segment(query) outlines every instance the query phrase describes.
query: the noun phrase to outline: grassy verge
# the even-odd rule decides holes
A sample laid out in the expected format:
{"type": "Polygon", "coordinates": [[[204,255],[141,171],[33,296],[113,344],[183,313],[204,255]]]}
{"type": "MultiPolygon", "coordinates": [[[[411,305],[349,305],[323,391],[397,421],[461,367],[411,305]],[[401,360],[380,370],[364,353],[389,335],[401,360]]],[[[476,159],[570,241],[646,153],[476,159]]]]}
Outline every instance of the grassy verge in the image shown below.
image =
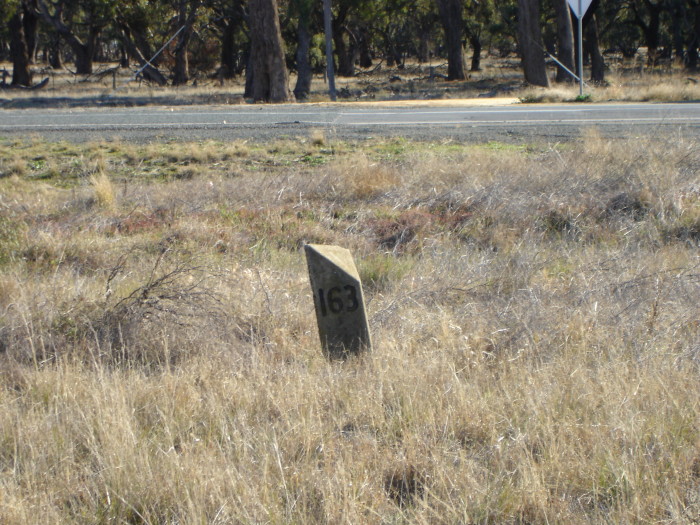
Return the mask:
{"type": "Polygon", "coordinates": [[[700,334],[700,200],[698,143],[681,138],[607,142],[593,130],[567,146],[386,142],[369,144],[332,142],[318,132],[301,140],[268,144],[203,142],[139,145],[110,142],[83,145],[0,140],[0,520],[4,523],[270,523],[689,522],[700,519],[700,406],[698,357],[700,334]],[[352,250],[365,284],[375,352],[342,364],[327,362],[321,355],[301,245],[306,242],[339,244],[352,250]]]}
{"type": "Polygon", "coordinates": [[[628,75],[614,74],[609,75],[604,85],[585,85],[583,97],[579,96],[579,85],[557,85],[550,88],[524,88],[518,95],[521,101],[528,103],[550,102],[554,103],[559,102],[684,102],[700,100],[700,86],[697,79],[691,76],[677,72],[664,75],[646,75],[640,74],[632,77],[628,75]]]}

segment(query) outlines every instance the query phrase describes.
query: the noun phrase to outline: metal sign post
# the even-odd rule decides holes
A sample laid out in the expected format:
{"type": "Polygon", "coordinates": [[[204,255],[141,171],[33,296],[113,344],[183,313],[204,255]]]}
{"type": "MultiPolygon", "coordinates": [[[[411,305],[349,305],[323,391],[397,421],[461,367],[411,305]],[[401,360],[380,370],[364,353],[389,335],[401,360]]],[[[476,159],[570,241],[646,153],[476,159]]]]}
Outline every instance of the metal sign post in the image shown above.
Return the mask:
{"type": "Polygon", "coordinates": [[[329,84],[329,93],[331,101],[336,101],[336,94],[334,70],[333,58],[332,35],[332,25],[331,0],[323,0],[324,14],[324,26],[326,45],[327,75],[329,84]]]}
{"type": "Polygon", "coordinates": [[[592,0],[568,0],[569,5],[577,18],[578,24],[578,73],[580,88],[580,95],[583,96],[583,47],[582,43],[583,39],[582,35],[583,27],[582,20],[587,10],[592,2],[592,0]]]}
{"type": "MultiPolygon", "coordinates": [[[[582,22],[583,14],[577,15],[578,27],[578,51],[579,87],[580,85],[579,95],[583,97],[583,46],[582,42],[583,40],[582,36],[583,26],[582,22]]],[[[579,13],[581,13],[582,5],[582,0],[578,0],[579,9],[579,13]]]]}

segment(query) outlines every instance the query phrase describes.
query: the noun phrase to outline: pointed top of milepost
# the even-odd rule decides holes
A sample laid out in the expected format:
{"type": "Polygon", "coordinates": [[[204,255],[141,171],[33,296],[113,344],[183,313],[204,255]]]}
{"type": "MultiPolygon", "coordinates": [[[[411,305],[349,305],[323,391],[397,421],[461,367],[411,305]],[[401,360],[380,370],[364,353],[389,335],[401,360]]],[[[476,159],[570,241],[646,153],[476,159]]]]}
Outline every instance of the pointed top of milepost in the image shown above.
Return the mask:
{"type": "Polygon", "coordinates": [[[355,279],[359,282],[360,278],[351,254],[348,249],[332,245],[308,244],[304,246],[307,258],[312,257],[317,257],[324,258],[349,276],[355,279]]]}

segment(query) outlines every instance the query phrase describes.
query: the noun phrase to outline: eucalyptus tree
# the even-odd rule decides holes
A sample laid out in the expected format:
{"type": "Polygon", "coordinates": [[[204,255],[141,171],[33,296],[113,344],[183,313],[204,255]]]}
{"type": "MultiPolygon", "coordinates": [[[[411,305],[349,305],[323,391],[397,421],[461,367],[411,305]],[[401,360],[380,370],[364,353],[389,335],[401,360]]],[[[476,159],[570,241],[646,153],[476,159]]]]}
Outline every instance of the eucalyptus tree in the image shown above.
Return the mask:
{"type": "Polygon", "coordinates": [[[633,19],[633,15],[627,3],[627,0],[608,0],[598,5],[597,9],[600,37],[602,42],[606,49],[621,53],[624,58],[629,59],[635,57],[639,49],[642,44],[643,38],[640,30],[633,19]]]}
{"type": "Polygon", "coordinates": [[[700,45],[700,0],[610,0],[600,4],[604,12],[610,9],[607,4],[618,7],[618,15],[611,25],[611,17],[605,18],[605,27],[601,29],[601,34],[609,43],[619,40],[630,43],[623,50],[628,58],[641,46],[647,46],[647,64],[653,66],[662,58],[675,58],[683,61],[686,67],[692,70],[696,68],[698,63],[698,49],[700,45]]]}
{"type": "Polygon", "coordinates": [[[161,56],[154,53],[159,49],[155,46],[161,46],[167,37],[167,31],[165,27],[170,14],[166,4],[144,0],[131,0],[133,1],[116,6],[116,13],[115,22],[118,28],[119,37],[129,56],[135,60],[140,66],[141,75],[148,81],[162,86],[167,84],[167,79],[159,68],[161,56]]]}
{"type": "Polygon", "coordinates": [[[194,25],[197,20],[197,12],[202,4],[202,0],[174,0],[174,5],[172,6],[176,13],[176,44],[174,50],[175,63],[173,72],[172,85],[181,85],[186,84],[189,80],[188,47],[192,34],[194,25]]]}
{"type": "Polygon", "coordinates": [[[247,80],[250,80],[250,94],[255,101],[274,102],[286,102],[293,101],[294,97],[288,86],[288,73],[285,61],[284,44],[281,34],[277,0],[248,0],[249,21],[251,40],[251,50],[250,67],[246,69],[247,80]]]}
{"type": "Polygon", "coordinates": [[[249,40],[247,5],[246,0],[207,0],[207,4],[210,20],[210,27],[218,34],[220,42],[220,69],[218,74],[221,79],[231,79],[242,72],[245,68],[250,45],[249,40]]]}
{"type": "Polygon", "coordinates": [[[693,71],[697,69],[698,65],[698,57],[700,45],[700,0],[687,0],[688,8],[687,24],[684,30],[685,36],[686,50],[685,63],[688,68],[693,71]]]}
{"type": "Polygon", "coordinates": [[[544,50],[542,44],[542,35],[539,16],[539,0],[518,0],[518,41],[525,79],[529,83],[537,86],[548,87],[549,83],[544,56],[544,50]]]}
{"type": "Polygon", "coordinates": [[[122,36],[126,45],[142,66],[145,66],[144,75],[162,85],[167,80],[160,72],[151,67],[154,59],[158,63],[159,55],[154,57],[159,51],[172,58],[169,65],[173,85],[184,85],[190,80],[189,61],[189,45],[193,34],[201,23],[205,23],[206,17],[202,16],[203,0],[137,0],[127,5],[122,12],[122,36]],[[157,40],[148,41],[148,35],[157,35],[157,40]],[[158,48],[153,51],[157,44],[158,48]]]}
{"type": "Polygon", "coordinates": [[[642,31],[647,49],[648,64],[654,65],[658,59],[658,52],[660,40],[661,16],[666,7],[666,0],[629,0],[626,5],[633,15],[633,19],[642,31]]]}
{"type": "Polygon", "coordinates": [[[74,55],[76,71],[77,74],[91,74],[93,69],[93,61],[100,34],[104,28],[114,20],[116,9],[116,3],[110,0],[36,0],[36,6],[38,14],[47,24],[51,25],[60,36],[70,47],[74,55]]]}
{"type": "Polygon", "coordinates": [[[600,3],[598,0],[594,0],[588,10],[584,19],[584,52],[586,56],[590,57],[591,73],[590,79],[595,83],[603,83],[605,80],[605,63],[603,55],[600,48],[600,39],[598,19],[596,12],[600,3]]]}
{"type": "Polygon", "coordinates": [[[9,44],[10,32],[8,26],[10,16],[14,14],[14,9],[8,4],[11,2],[0,3],[0,61],[6,61],[9,57],[9,44]]]}
{"type": "Polygon", "coordinates": [[[373,31],[380,37],[383,54],[387,61],[387,66],[403,65],[404,58],[411,48],[415,48],[415,42],[419,37],[416,24],[416,15],[421,3],[415,0],[383,0],[376,3],[376,10],[371,22],[373,31]]]}
{"type": "Polygon", "coordinates": [[[498,14],[495,18],[492,27],[492,45],[501,56],[507,56],[517,50],[519,9],[518,0],[493,0],[495,9],[498,14]]]}
{"type": "MultiPolygon", "coordinates": [[[[381,3],[374,0],[334,0],[333,5],[332,35],[338,63],[337,72],[339,76],[351,77],[355,75],[355,63],[367,46],[369,37],[369,30],[377,7],[381,3]]],[[[369,56],[365,53],[364,59],[369,56]]]]}
{"type": "Polygon", "coordinates": [[[432,53],[431,45],[435,42],[436,29],[439,24],[439,13],[433,0],[417,0],[410,14],[409,18],[415,26],[417,45],[416,53],[419,61],[424,63],[429,61],[432,53]]]}
{"type": "Polygon", "coordinates": [[[484,38],[491,35],[498,26],[494,22],[497,17],[497,11],[493,0],[467,0],[465,4],[465,30],[472,52],[470,71],[480,71],[481,58],[484,42],[484,38]]]}
{"type": "Polygon", "coordinates": [[[297,75],[296,83],[293,91],[297,100],[303,100],[307,99],[310,93],[313,73],[310,57],[311,45],[314,29],[315,31],[316,21],[320,16],[319,10],[322,4],[313,0],[290,0],[289,4],[290,18],[296,19],[296,41],[295,64],[297,75]]]}
{"type": "Polygon", "coordinates": [[[448,80],[465,80],[467,77],[465,66],[463,39],[464,26],[462,18],[463,8],[463,0],[436,0],[444,32],[448,58],[448,80]]]}
{"type": "Polygon", "coordinates": [[[557,41],[557,58],[563,67],[558,65],[556,79],[557,82],[573,82],[574,78],[571,74],[575,69],[575,53],[573,25],[570,11],[567,0],[553,0],[553,6],[556,17],[557,41]]]}
{"type": "MultiPolygon", "coordinates": [[[[35,16],[31,0],[9,0],[0,11],[0,17],[10,42],[9,48],[11,61],[13,63],[11,85],[16,86],[30,86],[32,82],[32,75],[30,66],[36,31],[35,16]]],[[[2,83],[6,82],[3,76],[2,83]]]]}
{"type": "Polygon", "coordinates": [[[682,62],[689,70],[696,70],[698,62],[698,49],[700,45],[700,0],[666,0],[664,4],[665,10],[661,17],[661,36],[670,48],[664,52],[664,56],[673,56],[677,61],[682,62]]]}

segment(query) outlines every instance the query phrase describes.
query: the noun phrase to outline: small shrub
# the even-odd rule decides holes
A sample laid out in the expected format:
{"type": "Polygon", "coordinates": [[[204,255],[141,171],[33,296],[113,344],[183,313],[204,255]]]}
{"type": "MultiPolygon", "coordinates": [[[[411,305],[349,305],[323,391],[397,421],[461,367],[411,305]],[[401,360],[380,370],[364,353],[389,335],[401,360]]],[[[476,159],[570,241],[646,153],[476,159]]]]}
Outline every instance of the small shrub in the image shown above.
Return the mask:
{"type": "Polygon", "coordinates": [[[338,192],[351,199],[370,199],[383,194],[394,188],[399,182],[399,175],[394,168],[380,162],[369,159],[365,154],[359,154],[348,159],[334,168],[331,173],[332,183],[338,192]]]}
{"type": "Polygon", "coordinates": [[[0,174],[0,177],[6,176],[10,176],[15,175],[20,177],[27,174],[27,165],[25,161],[20,158],[13,158],[8,165],[0,174]]]}
{"type": "Polygon", "coordinates": [[[539,219],[541,229],[546,233],[559,236],[563,235],[571,237],[577,237],[580,233],[580,229],[576,223],[577,217],[573,217],[567,212],[560,210],[551,210],[539,219]]]}
{"type": "Polygon", "coordinates": [[[24,223],[0,215],[0,265],[6,264],[14,259],[21,248],[25,227],[24,223]]]}
{"type": "Polygon", "coordinates": [[[386,473],[384,477],[384,489],[390,499],[400,506],[404,506],[413,503],[416,498],[422,497],[425,491],[425,477],[413,466],[401,467],[386,473]]]}
{"type": "Polygon", "coordinates": [[[411,258],[402,257],[398,258],[394,255],[382,253],[383,254],[374,254],[364,258],[358,262],[358,270],[364,286],[371,290],[383,290],[387,288],[392,284],[400,280],[412,269],[414,262],[411,258]]]}
{"type": "Polygon", "coordinates": [[[100,208],[112,211],[116,208],[116,197],[114,187],[111,181],[105,172],[101,171],[96,175],[92,175],[90,178],[90,182],[92,186],[96,202],[100,208]]]}
{"type": "Polygon", "coordinates": [[[419,233],[430,226],[433,219],[433,217],[430,213],[418,210],[406,210],[395,218],[379,218],[371,219],[368,224],[371,231],[376,238],[378,246],[385,250],[390,250],[397,253],[402,253],[406,251],[410,243],[415,240],[419,233]]]}
{"type": "MultiPolygon", "coordinates": [[[[210,284],[214,277],[202,266],[190,265],[182,261],[172,261],[165,250],[157,260],[147,280],[139,284],[129,293],[116,300],[108,300],[99,316],[90,320],[90,331],[94,331],[101,341],[107,362],[117,363],[166,364],[174,363],[188,351],[164,348],[158,341],[175,339],[179,336],[186,335],[191,338],[192,334],[201,330],[200,325],[207,319],[215,319],[221,325],[219,296],[210,284]]],[[[111,292],[112,281],[124,270],[124,257],[112,271],[106,287],[111,292]]]]}
{"type": "Polygon", "coordinates": [[[605,209],[605,215],[609,217],[612,216],[626,216],[638,221],[644,219],[648,214],[651,208],[648,196],[645,192],[641,192],[633,193],[623,192],[612,198],[608,203],[605,209]]]}
{"type": "Polygon", "coordinates": [[[323,130],[314,130],[310,133],[310,137],[311,143],[315,146],[324,146],[326,143],[326,138],[325,134],[323,130]]]}
{"type": "Polygon", "coordinates": [[[665,229],[664,235],[667,241],[679,240],[694,243],[700,243],[700,206],[693,211],[683,214],[675,221],[665,229]]]}

